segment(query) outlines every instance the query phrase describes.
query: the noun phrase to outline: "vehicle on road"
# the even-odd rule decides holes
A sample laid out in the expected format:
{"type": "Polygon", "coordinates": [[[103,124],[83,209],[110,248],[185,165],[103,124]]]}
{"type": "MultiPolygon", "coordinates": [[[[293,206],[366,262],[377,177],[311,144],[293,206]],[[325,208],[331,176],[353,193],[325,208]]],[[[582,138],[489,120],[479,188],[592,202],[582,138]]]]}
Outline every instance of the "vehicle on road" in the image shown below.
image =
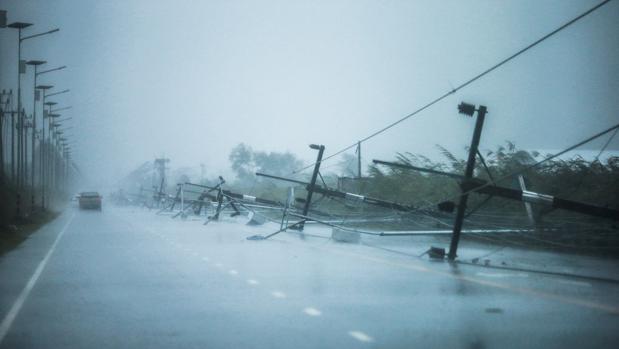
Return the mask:
{"type": "Polygon", "coordinates": [[[102,208],[102,199],[101,195],[97,192],[81,192],[78,197],[79,209],[95,209],[100,211],[102,208]]]}

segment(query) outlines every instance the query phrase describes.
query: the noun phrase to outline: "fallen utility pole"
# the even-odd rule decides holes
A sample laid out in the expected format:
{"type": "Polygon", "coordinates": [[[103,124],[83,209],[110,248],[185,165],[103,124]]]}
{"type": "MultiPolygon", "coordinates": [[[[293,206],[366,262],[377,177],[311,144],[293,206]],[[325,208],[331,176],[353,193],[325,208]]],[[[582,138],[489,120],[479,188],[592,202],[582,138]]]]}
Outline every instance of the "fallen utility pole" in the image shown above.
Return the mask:
{"type": "MultiPolygon", "coordinates": [[[[231,197],[240,200],[254,202],[269,205],[278,206],[282,206],[281,202],[276,201],[243,194],[236,193],[228,190],[222,190],[223,195],[231,197]]],[[[199,187],[206,189],[210,191],[219,190],[218,185],[217,187],[213,187],[186,182],[184,184],[199,187]]]]}
{"type": "MultiPolygon", "coordinates": [[[[340,191],[321,187],[322,186],[314,186],[313,191],[320,194],[327,196],[360,201],[370,205],[373,205],[405,212],[409,212],[416,209],[412,206],[399,204],[397,203],[350,193],[340,191]]],[[[310,183],[292,179],[257,172],[256,175],[268,178],[285,181],[309,187],[310,183]]]]}
{"type": "Polygon", "coordinates": [[[249,202],[279,207],[283,207],[284,205],[277,201],[266,199],[244,194],[236,193],[228,190],[224,190],[221,186],[225,181],[220,177],[221,182],[218,185],[214,187],[186,182],[185,185],[195,186],[201,188],[208,189],[202,194],[206,197],[211,197],[210,192],[214,191],[218,191],[218,194],[216,198],[218,205],[217,211],[209,221],[217,219],[220,212],[228,206],[231,206],[235,211],[231,216],[235,216],[241,213],[237,208],[237,204],[243,207],[247,207],[241,203],[244,202],[249,202]],[[228,202],[222,207],[224,197],[228,202]]]}
{"type": "Polygon", "coordinates": [[[543,204],[551,206],[551,207],[608,219],[619,220],[619,210],[589,204],[561,198],[526,190],[519,190],[487,183],[487,181],[480,179],[474,178],[467,180],[461,175],[417,167],[404,164],[377,160],[373,160],[374,163],[389,166],[446,176],[462,180],[461,187],[464,192],[475,192],[489,195],[493,195],[513,200],[521,201],[526,203],[543,204]]]}
{"type": "Polygon", "coordinates": [[[218,220],[220,214],[223,210],[229,206],[233,208],[235,212],[230,215],[233,217],[241,214],[239,210],[236,206],[234,200],[224,195],[222,186],[225,182],[224,177],[219,176],[220,183],[213,187],[201,185],[186,182],[185,185],[190,185],[204,188],[209,190],[203,194],[204,196],[213,191],[217,191],[216,202],[217,200],[217,206],[215,214],[213,216],[209,216],[207,220],[204,224],[208,224],[211,220],[218,220]],[[223,201],[225,197],[228,201],[224,206],[223,201]]]}

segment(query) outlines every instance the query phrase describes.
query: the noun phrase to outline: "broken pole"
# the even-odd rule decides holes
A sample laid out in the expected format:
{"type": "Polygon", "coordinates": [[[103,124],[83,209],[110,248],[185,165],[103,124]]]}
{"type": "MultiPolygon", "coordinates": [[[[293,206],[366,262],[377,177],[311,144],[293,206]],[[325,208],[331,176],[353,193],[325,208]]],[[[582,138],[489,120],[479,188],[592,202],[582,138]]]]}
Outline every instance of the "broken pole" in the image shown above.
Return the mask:
{"type": "MultiPolygon", "coordinates": [[[[473,178],[473,173],[475,165],[476,156],[479,144],[484,121],[487,110],[485,106],[480,106],[479,109],[475,110],[475,106],[462,102],[458,107],[459,112],[472,117],[475,111],[477,111],[477,117],[468,157],[467,165],[465,171],[465,180],[469,180],[473,178]]],[[[468,192],[462,192],[457,210],[448,257],[452,262],[457,256],[457,250],[465,214],[468,198],[468,192]]]]}
{"type": "MultiPolygon", "coordinates": [[[[303,216],[307,216],[310,207],[313,194],[320,167],[325,147],[322,145],[311,144],[310,147],[312,149],[318,150],[317,160],[315,164],[314,169],[309,186],[307,187],[307,191],[308,191],[305,204],[303,210],[303,216]]],[[[295,228],[302,232],[304,228],[304,220],[295,228]]]]}
{"type": "MultiPolygon", "coordinates": [[[[357,178],[360,180],[362,178],[361,161],[361,143],[360,140],[357,144],[357,178]]],[[[359,190],[360,185],[359,183],[357,190],[358,188],[359,190]]]]}
{"type": "MultiPolygon", "coordinates": [[[[530,202],[525,201],[524,204],[527,214],[530,223],[532,227],[536,227],[536,221],[533,212],[532,207],[530,202]]],[[[518,176],[518,181],[521,191],[525,192],[527,189],[524,176],[521,174],[519,175],[518,176]]]]}

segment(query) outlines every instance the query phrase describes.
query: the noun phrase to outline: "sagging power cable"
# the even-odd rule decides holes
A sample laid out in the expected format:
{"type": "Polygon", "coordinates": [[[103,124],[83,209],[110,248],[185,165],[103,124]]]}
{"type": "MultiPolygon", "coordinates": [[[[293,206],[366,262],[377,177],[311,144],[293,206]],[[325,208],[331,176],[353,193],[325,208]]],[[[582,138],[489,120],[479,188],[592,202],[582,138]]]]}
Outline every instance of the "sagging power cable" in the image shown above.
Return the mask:
{"type": "MultiPolygon", "coordinates": [[[[360,140],[355,142],[348,146],[338,151],[323,158],[320,162],[324,162],[350,149],[392,128],[406,120],[418,114],[434,105],[460,90],[464,88],[524,53],[549,38],[600,8],[612,0],[605,0],[574,18],[547,34],[525,47],[482,72],[454,88],[409,114],[380,129],[360,140]]],[[[296,174],[307,169],[315,166],[316,162],[294,171],[290,174],[296,174]]]]}

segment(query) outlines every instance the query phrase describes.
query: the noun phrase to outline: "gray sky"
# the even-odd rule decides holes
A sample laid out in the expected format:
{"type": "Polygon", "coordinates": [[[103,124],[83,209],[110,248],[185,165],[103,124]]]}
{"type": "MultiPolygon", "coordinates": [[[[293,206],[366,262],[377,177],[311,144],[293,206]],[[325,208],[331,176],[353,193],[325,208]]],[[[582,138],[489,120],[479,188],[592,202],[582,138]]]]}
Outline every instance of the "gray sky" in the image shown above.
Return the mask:
{"type": "MultiPolygon", "coordinates": [[[[56,98],[60,105],[73,105],[73,109],[62,115],[74,117],[75,161],[91,179],[100,183],[110,182],[148,160],[163,154],[172,159],[172,167],[207,165],[207,175],[229,174],[228,153],[239,141],[263,151],[291,151],[309,163],[316,154],[306,146],[311,143],[325,144],[327,154],[350,144],[414,110],[484,70],[599,2],[558,0],[479,1],[296,1],[0,0],[0,9],[8,10],[9,21],[25,21],[37,24],[23,32],[27,35],[60,26],[59,33],[23,42],[24,59],[46,59],[50,67],[67,64],[70,69],[42,76],[40,82],[72,89],[71,94],[56,98]]],[[[479,81],[424,112],[364,144],[363,153],[366,163],[373,158],[393,159],[396,152],[407,151],[435,156],[435,143],[459,152],[469,143],[474,121],[458,115],[455,106],[461,101],[487,105],[489,112],[481,143],[482,149],[494,148],[508,139],[525,149],[562,149],[619,121],[619,65],[619,1],[614,1],[479,81]]],[[[0,28],[0,88],[16,88],[16,31],[0,28]]],[[[31,109],[32,72],[23,77],[25,107],[31,109]]],[[[588,149],[599,149],[606,139],[591,144],[588,149]]],[[[609,148],[619,150],[618,139],[609,148]]]]}

